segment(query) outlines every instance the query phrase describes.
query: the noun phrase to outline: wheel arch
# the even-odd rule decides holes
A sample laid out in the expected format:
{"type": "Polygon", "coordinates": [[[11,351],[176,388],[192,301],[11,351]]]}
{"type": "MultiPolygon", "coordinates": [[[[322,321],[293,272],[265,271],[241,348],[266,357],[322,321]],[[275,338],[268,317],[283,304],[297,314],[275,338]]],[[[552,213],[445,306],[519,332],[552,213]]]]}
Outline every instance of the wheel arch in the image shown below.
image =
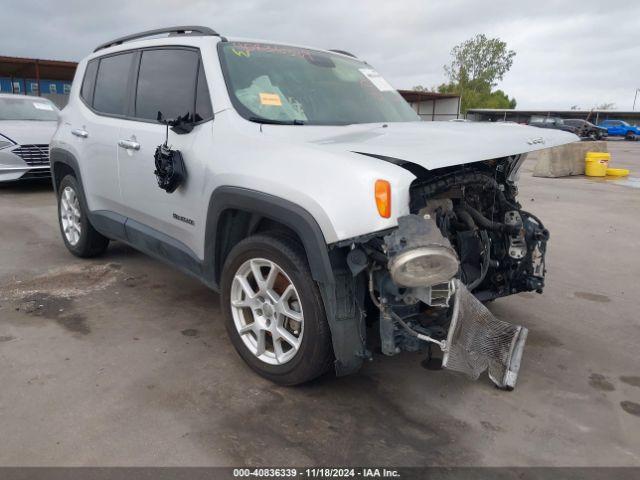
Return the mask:
{"type": "Polygon", "coordinates": [[[362,307],[363,291],[359,283],[348,270],[343,249],[329,248],[319,225],[310,213],[298,205],[276,196],[253,190],[239,187],[225,186],[216,189],[210,198],[206,220],[204,267],[208,283],[219,288],[222,269],[227,254],[238,241],[265,228],[279,226],[295,234],[304,248],[312,275],[319,287],[331,333],[335,362],[334,366],[337,376],[347,375],[358,370],[367,354],[364,338],[364,312],[362,307]]]}
{"type": "Polygon", "coordinates": [[[290,232],[294,233],[304,248],[314,280],[327,284],[335,283],[326,241],[321,229],[311,214],[301,207],[289,201],[273,195],[241,187],[223,186],[216,189],[210,197],[206,220],[204,258],[208,276],[211,283],[219,285],[222,267],[231,247],[240,240],[258,231],[265,231],[265,225],[280,225],[290,232]]]}
{"type": "Polygon", "coordinates": [[[78,162],[74,155],[64,149],[53,147],[50,152],[50,165],[53,185],[55,193],[58,194],[58,188],[62,179],[66,174],[73,174],[76,178],[81,189],[83,189],[82,181],[78,162]]]}

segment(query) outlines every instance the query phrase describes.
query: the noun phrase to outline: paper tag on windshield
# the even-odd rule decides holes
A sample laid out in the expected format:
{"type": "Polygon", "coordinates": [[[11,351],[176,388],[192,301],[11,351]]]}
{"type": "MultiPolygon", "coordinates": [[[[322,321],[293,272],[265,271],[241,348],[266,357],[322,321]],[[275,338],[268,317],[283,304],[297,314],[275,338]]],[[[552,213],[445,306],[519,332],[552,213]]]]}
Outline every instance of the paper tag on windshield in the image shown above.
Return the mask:
{"type": "Polygon", "coordinates": [[[282,106],[282,102],[280,97],[278,94],[268,93],[259,93],[260,101],[261,105],[276,106],[282,106]]]}
{"type": "Polygon", "coordinates": [[[367,79],[371,81],[378,90],[383,91],[393,91],[394,89],[378,72],[372,69],[363,68],[359,70],[367,79]]]}
{"type": "Polygon", "coordinates": [[[53,111],[53,107],[49,104],[44,103],[40,103],[34,102],[33,105],[36,109],[49,111],[53,111]]]}

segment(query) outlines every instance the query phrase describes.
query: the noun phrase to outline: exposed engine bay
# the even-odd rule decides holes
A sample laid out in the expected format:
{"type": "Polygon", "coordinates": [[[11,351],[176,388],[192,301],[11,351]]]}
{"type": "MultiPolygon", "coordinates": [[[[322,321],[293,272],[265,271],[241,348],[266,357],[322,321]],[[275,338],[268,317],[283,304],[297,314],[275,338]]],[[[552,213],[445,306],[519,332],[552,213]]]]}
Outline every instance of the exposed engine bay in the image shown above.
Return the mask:
{"type": "Polygon", "coordinates": [[[450,170],[426,181],[416,181],[412,187],[411,198],[411,212],[433,220],[444,237],[448,239],[459,256],[460,266],[460,279],[479,300],[484,301],[523,291],[536,291],[541,293],[544,286],[544,259],[549,233],[538,218],[522,209],[516,200],[517,187],[504,176],[508,170],[508,159],[496,161],[450,170]]]}
{"type": "Polygon", "coordinates": [[[413,181],[410,193],[410,215],[398,218],[398,227],[385,236],[372,238],[351,251],[348,260],[354,274],[367,256],[368,289],[371,301],[379,312],[380,348],[385,355],[393,355],[403,351],[428,351],[430,355],[435,344],[443,351],[442,367],[459,371],[475,379],[486,369],[497,387],[511,390],[515,384],[528,329],[496,319],[482,303],[504,296],[525,291],[542,292],[544,285],[546,244],[550,234],[536,216],[523,210],[516,199],[515,171],[522,161],[518,156],[501,159],[431,171],[413,181]]]}

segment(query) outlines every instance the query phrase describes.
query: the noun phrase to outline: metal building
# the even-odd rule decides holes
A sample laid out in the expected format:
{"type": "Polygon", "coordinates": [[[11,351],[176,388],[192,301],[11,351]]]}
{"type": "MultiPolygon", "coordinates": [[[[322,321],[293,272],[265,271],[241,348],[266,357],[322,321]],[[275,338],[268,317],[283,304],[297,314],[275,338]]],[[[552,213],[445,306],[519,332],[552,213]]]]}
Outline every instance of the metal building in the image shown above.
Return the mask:
{"type": "Polygon", "coordinates": [[[424,121],[445,121],[460,118],[460,107],[461,99],[459,95],[417,91],[409,90],[399,90],[399,92],[424,121]]]}
{"type": "Polygon", "coordinates": [[[596,124],[608,119],[622,120],[632,124],[640,124],[640,111],[597,110],[525,110],[503,109],[468,109],[466,116],[467,119],[475,121],[510,121],[520,123],[527,123],[533,117],[558,117],[568,119],[584,119],[596,124]]]}
{"type": "Polygon", "coordinates": [[[50,60],[0,56],[0,93],[9,93],[40,96],[48,98],[60,107],[66,105],[77,63],[65,61],[50,60]]]}

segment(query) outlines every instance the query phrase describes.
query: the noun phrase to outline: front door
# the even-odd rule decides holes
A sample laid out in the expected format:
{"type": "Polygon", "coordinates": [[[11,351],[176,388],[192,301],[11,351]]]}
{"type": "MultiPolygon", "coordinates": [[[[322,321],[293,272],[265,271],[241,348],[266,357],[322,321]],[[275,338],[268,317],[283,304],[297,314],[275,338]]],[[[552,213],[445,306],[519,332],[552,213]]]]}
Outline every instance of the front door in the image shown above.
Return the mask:
{"type": "Polygon", "coordinates": [[[203,218],[200,213],[205,172],[205,159],[196,155],[195,146],[207,141],[211,128],[212,108],[198,50],[193,49],[173,47],[142,50],[135,92],[133,119],[122,123],[119,134],[118,160],[120,184],[126,216],[151,230],[146,231],[153,235],[157,232],[161,239],[165,234],[185,246],[201,260],[204,255],[201,236],[203,218]],[[155,151],[167,138],[167,127],[157,121],[159,111],[166,120],[181,117],[194,124],[192,132],[179,134],[169,129],[168,134],[168,144],[171,149],[180,151],[186,168],[186,180],[171,194],[159,188],[155,174],[155,151]]]}

